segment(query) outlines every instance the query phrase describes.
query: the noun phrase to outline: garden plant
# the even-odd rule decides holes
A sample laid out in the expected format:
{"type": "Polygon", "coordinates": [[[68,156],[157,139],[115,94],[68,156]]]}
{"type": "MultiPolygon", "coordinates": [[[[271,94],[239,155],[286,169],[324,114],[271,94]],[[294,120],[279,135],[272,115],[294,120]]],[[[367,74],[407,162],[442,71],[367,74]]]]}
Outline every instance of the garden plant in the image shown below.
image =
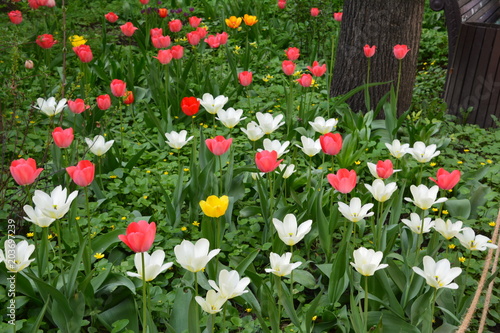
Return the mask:
{"type": "Polygon", "coordinates": [[[440,98],[446,71],[446,35],[440,15],[426,10],[420,50],[409,49],[404,40],[397,45],[368,45],[359,47],[359,61],[367,65],[366,83],[341,96],[329,96],[334,63],[342,20],[342,1],[268,0],[186,0],[152,1],[10,0],[0,3],[0,136],[2,140],[0,184],[0,296],[1,332],[178,332],[406,332],[497,332],[500,326],[498,279],[498,222],[500,132],[464,124],[448,115],[440,98]],[[408,52],[419,52],[419,65],[412,105],[408,110],[397,110],[400,82],[374,82],[370,79],[371,61],[380,47],[391,48],[400,68],[408,52]],[[366,109],[352,111],[346,101],[355,94],[364,95],[366,109]],[[371,100],[369,88],[384,84],[392,87],[381,100],[371,100]]]}

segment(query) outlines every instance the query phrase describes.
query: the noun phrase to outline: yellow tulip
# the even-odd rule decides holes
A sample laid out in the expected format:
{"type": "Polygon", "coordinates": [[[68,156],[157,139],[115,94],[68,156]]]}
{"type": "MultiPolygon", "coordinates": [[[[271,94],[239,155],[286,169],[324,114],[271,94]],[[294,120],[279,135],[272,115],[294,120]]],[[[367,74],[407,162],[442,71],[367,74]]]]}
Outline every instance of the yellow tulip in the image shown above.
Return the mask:
{"type": "Polygon", "coordinates": [[[229,198],[225,195],[220,197],[220,198],[214,195],[210,195],[205,202],[205,200],[201,200],[199,204],[204,214],[210,217],[218,217],[223,216],[226,211],[228,207],[229,202],[229,198]]]}
{"type": "Polygon", "coordinates": [[[226,19],[225,18],[226,25],[230,28],[231,28],[235,29],[239,27],[242,21],[242,18],[240,17],[231,16],[230,18],[226,19]]]}
{"type": "Polygon", "coordinates": [[[258,17],[246,14],[245,13],[243,20],[247,26],[252,26],[258,22],[257,18],[258,17]]]}
{"type": "Polygon", "coordinates": [[[87,40],[85,40],[83,36],[73,35],[74,36],[70,36],[69,39],[73,47],[75,47],[86,44],[87,40]]]}

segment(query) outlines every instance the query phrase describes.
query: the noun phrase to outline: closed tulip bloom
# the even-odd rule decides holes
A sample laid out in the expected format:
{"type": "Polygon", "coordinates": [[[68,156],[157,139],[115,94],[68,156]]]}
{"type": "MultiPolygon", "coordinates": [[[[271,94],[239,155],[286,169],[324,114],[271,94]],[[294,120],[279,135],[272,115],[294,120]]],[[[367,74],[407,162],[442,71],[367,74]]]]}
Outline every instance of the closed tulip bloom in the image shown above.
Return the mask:
{"type": "Polygon", "coordinates": [[[258,17],[246,14],[245,14],[243,18],[243,20],[247,26],[252,26],[258,22],[257,18],[258,17]]]}
{"type": "Polygon", "coordinates": [[[280,9],[284,9],[286,6],[286,0],[278,0],[278,6],[280,9]]]}
{"type": "Polygon", "coordinates": [[[200,35],[195,31],[194,31],[186,34],[186,38],[187,38],[190,45],[195,45],[199,44],[199,43],[201,39],[200,35]]]}
{"type": "Polygon", "coordinates": [[[90,106],[85,104],[84,100],[80,98],[78,98],[74,100],[68,100],[67,103],[69,108],[72,113],[79,114],[90,108],[90,106]]]}
{"type": "Polygon", "coordinates": [[[241,17],[232,16],[227,19],[225,19],[225,22],[228,27],[234,29],[238,28],[241,25],[242,19],[241,17]]]}
{"type": "Polygon", "coordinates": [[[171,50],[159,50],[158,53],[159,54],[155,57],[154,58],[158,59],[159,62],[164,65],[170,63],[172,59],[172,55],[171,50]]]}
{"type": "Polygon", "coordinates": [[[54,97],[51,97],[46,100],[42,98],[38,98],[37,101],[37,106],[34,106],[34,108],[38,109],[48,116],[51,117],[56,115],[63,111],[64,107],[66,107],[66,102],[67,100],[63,98],[58,102],[57,103],[54,97]]]}
{"type": "Polygon", "coordinates": [[[288,252],[280,256],[278,254],[271,252],[270,255],[270,261],[271,269],[267,268],[264,270],[268,273],[271,273],[280,277],[286,276],[290,274],[293,270],[299,267],[303,263],[301,262],[290,263],[292,257],[292,253],[288,252]]]}
{"type": "Polygon", "coordinates": [[[411,231],[417,234],[421,234],[430,232],[431,228],[434,227],[434,221],[429,217],[423,219],[423,222],[421,219],[418,213],[411,213],[410,215],[410,219],[402,219],[401,221],[407,226],[411,229],[411,231]]]}
{"type": "Polygon", "coordinates": [[[240,278],[239,274],[236,270],[228,271],[224,269],[219,272],[219,285],[217,285],[215,281],[211,280],[208,281],[211,287],[219,293],[222,298],[228,299],[235,298],[249,291],[245,289],[251,281],[248,277],[240,278]]]}
{"type": "Polygon", "coordinates": [[[22,16],[22,12],[18,10],[14,10],[16,11],[10,11],[8,14],[10,20],[13,24],[17,24],[16,25],[21,23],[23,19],[22,16]]]}
{"type": "Polygon", "coordinates": [[[142,3],[141,4],[145,5],[149,3],[150,0],[138,0],[142,3]]]}
{"type": "Polygon", "coordinates": [[[89,45],[79,45],[81,46],[73,47],[73,50],[79,58],[82,63],[87,63],[91,61],[92,61],[93,57],[92,51],[89,45]]]}
{"type": "Polygon", "coordinates": [[[221,95],[218,96],[214,98],[211,94],[207,93],[203,94],[202,99],[198,99],[207,112],[211,114],[217,114],[218,111],[224,107],[224,106],[228,101],[228,97],[221,95]]]}
{"type": "Polygon", "coordinates": [[[134,26],[131,22],[128,22],[120,26],[122,33],[126,36],[131,37],[135,32],[138,28],[134,26]]]}
{"type": "Polygon", "coordinates": [[[170,51],[171,49],[171,54],[173,59],[180,59],[183,57],[184,53],[184,47],[180,45],[176,45],[171,47],[170,51]]]}
{"type": "Polygon", "coordinates": [[[224,304],[228,299],[224,297],[219,293],[214,290],[209,290],[206,295],[206,299],[200,296],[195,296],[195,300],[201,307],[204,311],[210,314],[215,314],[221,311],[224,304]]]}
{"type": "Polygon", "coordinates": [[[65,168],[73,182],[79,186],[85,187],[91,184],[94,179],[95,171],[95,165],[91,162],[87,160],[83,160],[78,162],[77,166],[72,166],[65,168]]]}
{"type": "Polygon", "coordinates": [[[417,161],[417,162],[424,163],[428,162],[434,157],[438,156],[441,152],[435,149],[438,147],[434,144],[427,146],[426,146],[424,142],[418,141],[416,143],[415,141],[413,148],[407,148],[407,152],[411,154],[417,161]]]}
{"type": "Polygon", "coordinates": [[[350,261],[350,263],[361,275],[366,276],[373,276],[376,271],[388,267],[388,264],[380,264],[383,258],[383,251],[378,251],[376,252],[372,249],[368,249],[361,247],[353,252],[354,263],[350,261]]]}
{"type": "Polygon", "coordinates": [[[279,238],[288,246],[292,246],[296,244],[303,239],[306,234],[310,232],[312,223],[312,220],[305,221],[298,226],[296,217],[292,214],[287,214],[282,222],[274,217],[272,220],[274,225],[278,233],[279,238]]]}
{"type": "Polygon", "coordinates": [[[219,156],[227,152],[230,147],[232,142],[232,138],[226,139],[222,136],[216,136],[215,138],[211,139],[206,139],[205,142],[208,149],[215,155],[219,156]]]}
{"type": "Polygon", "coordinates": [[[112,12],[110,12],[104,15],[106,20],[111,23],[115,23],[117,21],[119,17],[114,13],[112,12]]]}
{"type": "Polygon", "coordinates": [[[252,83],[253,73],[248,71],[243,71],[238,74],[238,78],[241,85],[243,86],[247,86],[251,84],[252,83]]]}
{"type": "Polygon", "coordinates": [[[201,37],[199,38],[204,38],[208,33],[207,27],[199,27],[194,31],[201,37]]]}
{"type": "Polygon", "coordinates": [[[171,20],[173,21],[168,22],[169,30],[172,32],[179,32],[182,28],[182,24],[181,20],[177,19],[171,20]]]}
{"type": "Polygon", "coordinates": [[[334,20],[340,22],[342,21],[343,14],[342,12],[338,12],[333,14],[334,20]]]}
{"type": "Polygon", "coordinates": [[[220,252],[220,249],[215,249],[209,252],[210,244],[208,240],[204,238],[201,238],[194,244],[187,240],[183,240],[180,245],[176,245],[174,248],[174,252],[176,257],[177,262],[184,268],[194,273],[198,272],[204,269],[208,262],[220,252]]]}
{"type": "Polygon", "coordinates": [[[462,229],[463,223],[462,221],[458,221],[454,223],[452,223],[449,219],[445,222],[442,218],[437,218],[434,225],[434,229],[442,235],[445,239],[449,240],[458,235],[458,234],[462,229]]]}
{"type": "Polygon", "coordinates": [[[55,219],[47,216],[43,214],[43,213],[39,208],[35,206],[34,209],[32,206],[26,205],[22,208],[28,216],[29,217],[24,217],[24,219],[37,225],[40,227],[44,228],[45,227],[49,227],[55,220],[55,219]]]}
{"type": "Polygon", "coordinates": [[[298,79],[296,80],[301,86],[306,88],[311,86],[312,84],[313,79],[311,75],[309,74],[302,74],[302,76],[298,79]]]}
{"type": "Polygon", "coordinates": [[[156,233],[156,226],[155,222],[148,223],[146,220],[141,220],[137,222],[131,222],[127,227],[125,235],[119,235],[118,238],[122,241],[134,252],[138,253],[143,252],[147,252],[151,247],[154,241],[156,233]]]}
{"type": "Polygon", "coordinates": [[[190,141],[193,137],[194,136],[190,136],[190,137],[186,139],[187,135],[187,131],[185,130],[181,130],[178,134],[175,130],[169,133],[165,133],[165,135],[167,139],[166,143],[172,148],[176,149],[180,149],[190,141]]]}
{"type": "Polygon", "coordinates": [[[228,108],[229,109],[225,110],[222,109],[217,112],[217,116],[216,119],[222,122],[225,127],[230,128],[230,129],[235,127],[240,121],[246,119],[246,117],[241,117],[243,113],[243,110],[241,109],[228,108]]]}
{"type": "Polygon", "coordinates": [[[308,138],[304,136],[301,136],[302,147],[298,145],[297,145],[304,153],[305,154],[310,157],[314,156],[320,152],[322,148],[321,149],[321,144],[319,139],[315,140],[311,138],[308,138]]]}
{"type": "Polygon", "coordinates": [[[28,0],[29,7],[35,10],[39,8],[40,5],[38,4],[38,0],[28,0]]]}
{"type": "Polygon", "coordinates": [[[107,94],[103,95],[101,95],[96,98],[97,105],[100,110],[106,110],[110,108],[111,104],[111,99],[109,95],[107,94]]]}
{"type": "Polygon", "coordinates": [[[320,10],[317,8],[311,8],[310,11],[311,16],[315,17],[319,15],[320,14],[320,10]]]}
{"type": "Polygon", "coordinates": [[[25,63],[25,68],[28,69],[32,69],[34,68],[34,64],[32,60],[26,60],[25,63]]]}
{"type": "Polygon", "coordinates": [[[165,252],[162,250],[155,250],[150,256],[147,252],[141,253],[136,253],[134,257],[134,263],[138,273],[131,272],[127,272],[128,276],[140,278],[141,280],[150,281],[154,280],[158,275],[164,272],[173,265],[173,262],[163,263],[165,258],[165,252]],[[143,271],[143,266],[142,257],[144,254],[144,264],[145,274],[143,271]]]}
{"type": "Polygon", "coordinates": [[[307,67],[312,74],[317,77],[323,76],[326,71],[328,69],[326,68],[326,64],[324,64],[320,66],[318,62],[316,61],[314,61],[312,66],[309,66],[307,67]]]}
{"type": "Polygon", "coordinates": [[[380,179],[376,179],[372,184],[373,185],[365,184],[366,189],[367,188],[374,198],[376,200],[380,202],[384,202],[388,200],[389,200],[393,193],[397,190],[397,186],[395,182],[390,183],[386,185],[385,185],[384,181],[380,179]]]}
{"type": "Polygon", "coordinates": [[[424,256],[423,261],[423,265],[424,269],[417,267],[412,267],[413,271],[424,278],[429,286],[437,289],[444,288],[454,289],[458,289],[459,286],[455,283],[451,283],[454,279],[460,275],[463,269],[457,267],[451,268],[450,260],[444,259],[440,260],[436,263],[433,258],[429,256],[424,256]]]}
{"type": "Polygon", "coordinates": [[[396,158],[399,159],[403,157],[408,151],[409,147],[409,144],[405,144],[401,145],[400,141],[396,139],[391,143],[393,144],[385,143],[386,146],[389,150],[391,155],[396,158]]]}
{"type": "Polygon", "coordinates": [[[339,169],[337,174],[327,174],[327,178],[330,184],[338,191],[345,194],[349,193],[353,190],[356,185],[356,174],[355,170],[339,169]]]}
{"type": "Polygon", "coordinates": [[[47,7],[52,8],[56,6],[55,0],[47,0],[46,4],[44,5],[47,7]]]}
{"type": "Polygon", "coordinates": [[[210,195],[205,202],[205,200],[201,200],[199,203],[200,207],[205,215],[212,217],[217,218],[225,214],[228,207],[229,202],[229,198],[225,195],[220,197],[220,198],[214,195],[210,195]]]}
{"type": "Polygon", "coordinates": [[[293,61],[298,59],[300,55],[300,52],[298,48],[294,47],[291,47],[286,50],[285,49],[285,53],[288,59],[289,60],[293,61]]]}
{"type": "Polygon", "coordinates": [[[181,101],[181,108],[182,112],[188,116],[192,116],[199,112],[200,103],[199,100],[195,97],[184,97],[181,101]]]}
{"type": "Polygon", "coordinates": [[[280,163],[279,168],[282,173],[282,177],[285,179],[289,178],[296,170],[295,169],[295,165],[293,164],[285,165],[287,164],[281,164],[280,163]]]}
{"type": "Polygon", "coordinates": [[[282,69],[285,74],[289,76],[294,74],[296,66],[296,64],[292,61],[288,60],[284,60],[282,63],[282,69]]]}
{"type": "Polygon", "coordinates": [[[111,140],[106,142],[104,136],[98,135],[92,139],[92,140],[88,138],[85,138],[85,142],[86,142],[91,152],[97,156],[101,156],[103,155],[110,149],[114,142],[114,140],[111,140]]]}
{"type": "Polygon", "coordinates": [[[202,20],[202,18],[199,18],[195,16],[191,16],[190,18],[189,16],[189,23],[191,27],[196,28],[199,26],[202,20]]]}
{"type": "Polygon", "coordinates": [[[456,236],[459,241],[460,241],[461,245],[471,251],[483,251],[487,249],[487,248],[496,249],[497,245],[493,244],[491,240],[487,237],[483,235],[475,235],[474,229],[466,227],[462,229],[462,233],[458,233],[456,236]]]}
{"type": "Polygon", "coordinates": [[[447,198],[440,198],[436,200],[439,190],[439,186],[434,186],[430,188],[422,184],[418,186],[412,185],[410,187],[411,194],[412,192],[413,199],[409,198],[405,198],[405,200],[411,202],[418,207],[424,210],[428,209],[435,204],[444,202],[448,200],[447,198]]]}
{"type": "Polygon", "coordinates": [[[110,84],[111,91],[114,96],[116,97],[120,97],[124,96],[125,92],[127,91],[126,88],[126,83],[123,81],[118,79],[114,79],[110,84]]]}
{"type": "Polygon", "coordinates": [[[343,139],[342,141],[342,136],[338,133],[328,133],[321,135],[319,139],[321,147],[321,148],[325,154],[332,155],[337,155],[340,151],[342,147],[343,139]]]}
{"type": "Polygon", "coordinates": [[[218,40],[220,45],[222,45],[226,44],[229,36],[226,32],[221,32],[223,33],[217,33],[216,36],[218,40]]]}
{"type": "Polygon", "coordinates": [[[58,127],[53,130],[52,135],[55,144],[60,148],[66,148],[70,146],[74,139],[73,128],[62,129],[61,127],[58,127]]]}
{"type": "Polygon", "coordinates": [[[23,186],[32,184],[44,169],[42,168],[37,168],[36,161],[32,158],[24,159],[22,158],[17,160],[12,161],[10,167],[10,172],[17,184],[23,186]]]}
{"type": "Polygon", "coordinates": [[[274,171],[279,165],[283,160],[284,159],[278,160],[277,159],[277,152],[275,151],[271,151],[263,150],[265,151],[257,152],[255,158],[255,162],[257,166],[260,171],[266,173],[274,171]]]}
{"type": "Polygon", "coordinates": [[[387,160],[383,161],[378,161],[377,164],[376,164],[369,162],[367,164],[371,174],[376,178],[379,179],[386,179],[390,177],[394,172],[401,171],[399,170],[394,170],[393,168],[393,164],[391,160],[387,160]]]}
{"type": "Polygon", "coordinates": [[[123,102],[126,106],[127,105],[134,103],[135,100],[134,95],[132,91],[126,91],[125,95],[123,97],[123,102]]]}
{"type": "Polygon", "coordinates": [[[210,48],[216,48],[220,46],[220,40],[217,36],[213,35],[209,35],[204,41],[208,44],[210,48]]]}
{"type": "Polygon", "coordinates": [[[0,262],[5,261],[6,268],[9,272],[16,273],[20,272],[31,264],[35,259],[28,259],[35,250],[35,245],[29,245],[27,241],[23,240],[16,244],[13,239],[7,239],[4,243],[4,248],[5,254],[0,248],[0,262]]]}
{"type": "Polygon", "coordinates": [[[171,40],[169,36],[151,36],[151,40],[154,47],[157,48],[166,48],[170,46],[171,42],[171,40]]]}
{"type": "Polygon", "coordinates": [[[408,49],[407,45],[401,45],[397,44],[399,45],[395,45],[393,49],[394,57],[395,55],[396,59],[400,60],[404,58],[410,49],[408,49]]]}
{"type": "Polygon", "coordinates": [[[161,28],[153,28],[151,29],[150,30],[150,36],[153,37],[163,36],[163,29],[161,28]]]}
{"type": "Polygon", "coordinates": [[[360,198],[356,197],[351,199],[349,206],[342,202],[338,202],[339,207],[338,208],[342,215],[346,218],[352,222],[358,222],[362,220],[366,217],[369,217],[375,214],[372,212],[367,212],[374,206],[371,202],[362,206],[360,198]]]}
{"type": "Polygon", "coordinates": [[[66,188],[63,189],[61,185],[59,185],[52,191],[50,195],[44,192],[39,190],[35,190],[35,193],[32,199],[34,204],[40,209],[45,216],[55,219],[61,219],[69,210],[70,206],[72,202],[78,195],[78,191],[74,191],[68,197],[66,188]]]}
{"type": "Polygon", "coordinates": [[[461,174],[459,170],[455,170],[451,172],[451,173],[442,168],[440,168],[437,172],[436,178],[435,179],[431,177],[429,179],[437,184],[441,189],[445,190],[449,190],[453,188],[460,180],[460,176],[461,174]]]}
{"type": "Polygon", "coordinates": [[[338,120],[333,118],[326,120],[322,117],[316,117],[313,122],[309,121],[309,123],[315,131],[321,134],[325,134],[331,132],[336,126],[338,122],[338,120]]]}
{"type": "Polygon", "coordinates": [[[256,122],[252,121],[248,123],[246,129],[241,127],[241,131],[244,132],[251,141],[256,141],[260,139],[265,134],[263,131],[256,122]]]}
{"type": "MultiPolygon", "coordinates": [[[[286,141],[282,143],[278,140],[271,140],[266,138],[263,142],[264,150],[271,151],[276,151],[278,155],[277,156],[278,158],[289,151],[290,150],[286,150],[290,144],[290,141],[286,141]]],[[[262,149],[257,150],[262,152],[262,149]]]]}
{"type": "Polygon", "coordinates": [[[164,8],[159,8],[158,11],[159,16],[162,18],[166,18],[168,15],[168,9],[164,8]]]}
{"type": "Polygon", "coordinates": [[[368,44],[366,44],[363,49],[365,57],[370,58],[374,56],[376,50],[376,46],[375,45],[370,47],[368,44]]]}
{"type": "Polygon", "coordinates": [[[51,34],[41,34],[43,35],[39,35],[36,40],[37,45],[38,45],[43,48],[46,49],[52,48],[57,42],[53,37],[51,34]]]}
{"type": "Polygon", "coordinates": [[[265,134],[270,134],[273,132],[285,123],[285,122],[280,121],[285,117],[281,114],[280,114],[275,117],[274,117],[269,113],[265,113],[257,112],[256,115],[259,126],[265,134]]]}

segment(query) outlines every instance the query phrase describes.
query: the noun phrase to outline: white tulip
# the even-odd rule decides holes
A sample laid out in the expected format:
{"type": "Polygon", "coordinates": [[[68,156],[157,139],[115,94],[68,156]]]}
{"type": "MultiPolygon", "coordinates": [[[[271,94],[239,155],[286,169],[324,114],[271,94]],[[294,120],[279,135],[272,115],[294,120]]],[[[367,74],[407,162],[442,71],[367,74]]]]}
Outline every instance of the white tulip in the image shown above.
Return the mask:
{"type": "Polygon", "coordinates": [[[410,220],[406,219],[402,219],[401,221],[411,229],[413,233],[419,234],[428,233],[433,226],[434,228],[434,221],[429,217],[423,219],[423,221],[421,220],[419,215],[416,213],[411,213],[410,216],[410,220]]]}
{"type": "Polygon", "coordinates": [[[389,150],[391,155],[396,158],[399,159],[403,157],[407,152],[408,154],[409,144],[405,144],[401,145],[400,141],[396,139],[391,143],[393,144],[385,143],[386,146],[389,150]]]}
{"type": "Polygon", "coordinates": [[[67,197],[67,189],[59,185],[52,191],[50,195],[42,191],[38,190],[35,191],[35,194],[32,199],[36,206],[46,216],[53,219],[61,219],[69,210],[70,206],[72,202],[78,195],[78,191],[74,191],[67,197]]]}
{"type": "Polygon", "coordinates": [[[213,95],[209,94],[210,93],[206,93],[202,96],[202,100],[198,98],[198,100],[208,113],[213,114],[217,114],[218,111],[222,109],[227,102],[228,101],[228,97],[221,95],[218,96],[214,99],[213,95]]]}
{"type": "Polygon", "coordinates": [[[44,113],[48,116],[51,117],[56,115],[63,111],[64,107],[66,106],[66,102],[67,100],[65,98],[61,99],[57,104],[55,98],[56,97],[51,97],[46,100],[42,98],[38,98],[37,101],[37,105],[39,106],[33,106],[37,109],[38,109],[44,113]]]}
{"type": "Polygon", "coordinates": [[[442,219],[439,218],[435,220],[435,222],[434,229],[438,232],[444,237],[448,240],[449,240],[456,236],[462,229],[463,222],[462,221],[458,221],[454,223],[453,223],[448,219],[446,222],[442,219]]]}
{"type": "Polygon", "coordinates": [[[309,121],[309,123],[315,131],[321,134],[325,134],[331,132],[336,126],[338,122],[338,120],[333,118],[326,120],[322,117],[316,117],[313,122],[309,121]]]}
{"type": "Polygon", "coordinates": [[[219,273],[219,285],[217,285],[215,281],[211,280],[208,281],[211,287],[217,291],[220,295],[222,297],[226,299],[230,299],[241,295],[249,291],[244,289],[247,287],[250,282],[250,278],[245,277],[240,280],[240,276],[236,270],[229,271],[225,270],[221,270],[219,273]]]}
{"type": "Polygon", "coordinates": [[[462,273],[462,269],[457,267],[451,268],[450,262],[446,259],[443,259],[437,262],[435,262],[433,258],[429,256],[425,256],[423,259],[423,264],[424,268],[423,270],[418,267],[412,267],[413,271],[419,275],[426,279],[427,284],[437,289],[444,288],[454,289],[458,289],[458,285],[450,282],[462,273]]]}
{"type": "Polygon", "coordinates": [[[456,236],[459,240],[462,245],[463,246],[471,251],[475,250],[482,251],[486,250],[488,248],[496,249],[497,245],[493,244],[489,238],[483,235],[475,235],[473,228],[462,228],[462,233],[458,233],[456,236]]]}
{"type": "Polygon", "coordinates": [[[243,111],[242,109],[238,109],[236,110],[233,108],[229,108],[226,110],[221,109],[217,111],[217,115],[216,119],[222,122],[225,127],[230,128],[230,129],[235,127],[240,121],[246,119],[246,117],[241,118],[243,111]]]}
{"type": "Polygon", "coordinates": [[[422,184],[418,186],[412,185],[410,186],[410,190],[413,196],[413,200],[410,198],[405,198],[405,200],[413,203],[418,207],[424,210],[428,209],[435,204],[444,202],[448,200],[447,198],[440,198],[436,200],[439,191],[439,187],[436,185],[430,188],[422,184]]]}
{"type": "Polygon", "coordinates": [[[409,148],[408,147],[407,152],[411,154],[418,162],[423,163],[429,162],[432,158],[438,156],[441,152],[436,150],[437,146],[433,144],[426,146],[424,142],[418,141],[416,143],[415,141],[413,148],[409,148]]]}
{"type": "Polygon", "coordinates": [[[301,136],[302,147],[298,145],[296,146],[300,148],[301,148],[304,153],[308,156],[311,157],[317,154],[322,150],[321,146],[320,141],[319,139],[315,140],[304,136],[301,136]]]}
{"type": "Polygon", "coordinates": [[[23,208],[28,217],[24,217],[24,219],[37,225],[43,228],[44,227],[48,227],[56,220],[54,219],[44,215],[42,211],[36,206],[33,208],[32,206],[26,205],[23,208]]]}
{"type": "Polygon", "coordinates": [[[174,251],[176,258],[177,262],[184,268],[190,271],[195,273],[204,269],[208,262],[216,255],[220,252],[220,249],[215,249],[209,252],[210,245],[208,240],[204,238],[201,238],[194,244],[189,241],[185,240],[182,241],[181,244],[174,247],[174,251]]]}
{"type": "Polygon", "coordinates": [[[374,206],[371,202],[362,206],[360,198],[355,197],[350,200],[350,205],[340,202],[338,202],[339,206],[339,210],[342,214],[345,217],[349,220],[353,222],[358,222],[362,220],[366,217],[369,217],[375,214],[372,212],[367,212],[374,206]]]}
{"type": "Polygon", "coordinates": [[[350,263],[358,272],[364,276],[370,276],[374,275],[375,271],[382,269],[388,266],[388,264],[379,264],[382,260],[383,256],[383,251],[378,251],[376,252],[372,249],[368,249],[361,247],[353,252],[354,262],[350,263]]]}
{"type": "Polygon", "coordinates": [[[281,164],[278,166],[283,175],[281,176],[285,179],[289,178],[296,170],[295,169],[295,165],[293,164],[285,165],[287,164],[281,164]]]}
{"type": "Polygon", "coordinates": [[[156,250],[150,255],[146,252],[140,253],[136,253],[134,259],[135,266],[138,273],[128,272],[127,271],[127,275],[138,278],[143,279],[143,274],[142,255],[144,255],[145,281],[151,281],[157,277],[161,273],[165,271],[173,265],[173,262],[169,262],[165,264],[163,264],[165,257],[165,252],[162,250],[156,250]]]}
{"type": "Polygon", "coordinates": [[[365,186],[370,192],[376,201],[383,202],[389,200],[393,193],[397,190],[397,186],[395,182],[390,183],[386,185],[385,185],[384,181],[380,179],[376,179],[372,184],[373,185],[365,184],[365,186]]]}
{"type": "Polygon", "coordinates": [[[110,149],[114,142],[114,140],[110,140],[106,142],[104,136],[98,135],[97,135],[92,140],[88,138],[84,138],[91,152],[97,156],[101,156],[103,155],[110,149]]]}
{"type": "Polygon", "coordinates": [[[4,244],[4,248],[5,254],[0,248],[0,262],[5,261],[6,268],[11,272],[17,273],[21,271],[25,268],[29,266],[31,262],[36,259],[28,259],[35,250],[35,245],[28,245],[28,241],[24,240],[16,244],[13,239],[7,239],[4,244]]]}
{"type": "Polygon", "coordinates": [[[165,141],[170,147],[176,149],[180,149],[190,141],[193,137],[194,136],[190,136],[190,137],[186,139],[187,135],[187,131],[185,130],[181,130],[178,134],[175,130],[169,133],[165,133],[165,137],[167,138],[167,141],[165,141]]]}
{"type": "Polygon", "coordinates": [[[267,268],[264,270],[268,273],[272,273],[280,277],[289,275],[291,272],[302,264],[302,262],[290,263],[291,258],[293,253],[288,252],[280,256],[278,254],[271,252],[270,255],[270,261],[271,269],[267,268]]]}
{"type": "Polygon", "coordinates": [[[263,131],[256,122],[252,121],[251,122],[247,124],[247,128],[241,128],[241,129],[247,136],[251,141],[256,141],[260,139],[265,134],[263,131]]]}
{"type": "Polygon", "coordinates": [[[274,225],[278,233],[279,238],[287,245],[292,246],[302,240],[306,234],[310,232],[312,223],[312,220],[308,220],[304,222],[298,227],[296,217],[292,214],[287,214],[284,218],[283,222],[275,218],[272,219],[274,225]]]}
{"type": "Polygon", "coordinates": [[[288,152],[290,150],[286,150],[290,144],[290,141],[286,141],[282,143],[278,140],[271,140],[267,138],[263,140],[263,143],[264,149],[258,149],[259,152],[264,150],[271,151],[275,151],[278,153],[277,158],[279,158],[284,154],[288,152]]]}
{"type": "Polygon", "coordinates": [[[285,123],[280,121],[285,117],[281,114],[280,114],[275,117],[271,116],[273,115],[269,113],[262,114],[264,113],[258,112],[257,111],[256,115],[259,126],[265,134],[270,134],[285,123]]]}
{"type": "Polygon", "coordinates": [[[196,296],[195,299],[197,303],[201,306],[204,311],[210,314],[214,314],[221,311],[223,306],[227,299],[220,294],[213,290],[209,290],[206,295],[206,299],[205,299],[200,296],[196,296]]]}

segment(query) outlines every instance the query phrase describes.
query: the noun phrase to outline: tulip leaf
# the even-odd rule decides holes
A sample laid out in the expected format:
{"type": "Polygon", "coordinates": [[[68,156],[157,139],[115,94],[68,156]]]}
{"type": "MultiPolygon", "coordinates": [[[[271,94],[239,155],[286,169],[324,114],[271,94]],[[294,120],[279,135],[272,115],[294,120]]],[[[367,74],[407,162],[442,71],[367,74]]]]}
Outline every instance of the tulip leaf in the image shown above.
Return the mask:
{"type": "Polygon", "coordinates": [[[112,244],[120,242],[118,235],[123,234],[125,233],[125,229],[116,229],[96,237],[96,238],[92,240],[92,249],[94,253],[104,253],[112,244]]]}
{"type": "Polygon", "coordinates": [[[143,154],[146,150],[147,147],[145,147],[141,150],[130,159],[127,163],[125,167],[127,169],[130,171],[137,163],[143,154]]]}
{"type": "Polygon", "coordinates": [[[121,302],[106,310],[102,312],[97,315],[98,320],[110,331],[112,330],[112,324],[121,319],[126,319],[130,321],[126,328],[135,332],[139,332],[139,324],[137,316],[138,310],[135,302],[133,297],[125,297],[121,302]]]}
{"type": "Polygon", "coordinates": [[[188,323],[190,314],[188,310],[190,304],[193,297],[191,292],[192,291],[186,288],[178,288],[175,292],[174,304],[172,308],[172,313],[170,317],[170,324],[175,330],[175,332],[185,332],[188,328],[188,323]]]}
{"type": "Polygon", "coordinates": [[[468,219],[470,215],[471,211],[471,204],[469,200],[467,199],[450,199],[445,202],[445,206],[446,208],[449,212],[452,217],[459,219],[468,219]]]}
{"type": "Polygon", "coordinates": [[[390,312],[386,311],[380,311],[382,312],[375,311],[369,312],[369,323],[374,318],[382,318],[382,326],[379,332],[403,333],[420,333],[420,330],[416,327],[407,322],[407,320],[402,319],[390,312]]]}
{"type": "Polygon", "coordinates": [[[131,280],[124,276],[120,274],[112,273],[111,272],[103,284],[96,292],[101,292],[112,293],[116,288],[120,287],[124,287],[128,288],[134,295],[136,293],[136,289],[135,285],[131,280]]]}
{"type": "Polygon", "coordinates": [[[429,288],[429,290],[420,296],[412,303],[411,308],[411,323],[414,325],[419,325],[425,317],[424,315],[429,312],[428,309],[430,306],[430,301],[432,297],[434,292],[434,288],[429,288]]]}
{"type": "Polygon", "coordinates": [[[262,331],[265,333],[270,333],[268,326],[264,320],[263,316],[262,315],[262,310],[259,302],[254,295],[250,289],[248,292],[241,295],[241,299],[242,297],[250,306],[252,310],[252,312],[256,314],[257,318],[258,319],[261,326],[262,331]]]}
{"type": "Polygon", "coordinates": [[[298,317],[295,309],[293,304],[293,300],[288,288],[284,282],[280,279],[279,283],[281,283],[282,297],[280,297],[280,300],[286,313],[294,325],[298,328],[299,332],[303,332],[302,328],[301,327],[301,322],[298,317]]]}
{"type": "Polygon", "coordinates": [[[315,289],[319,287],[314,276],[309,272],[304,270],[298,269],[293,270],[294,281],[298,283],[309,289],[315,289]]]}
{"type": "Polygon", "coordinates": [[[247,269],[254,261],[256,257],[260,251],[259,249],[253,249],[247,256],[247,257],[240,262],[236,268],[236,270],[240,275],[240,276],[244,274],[247,269]]]}

